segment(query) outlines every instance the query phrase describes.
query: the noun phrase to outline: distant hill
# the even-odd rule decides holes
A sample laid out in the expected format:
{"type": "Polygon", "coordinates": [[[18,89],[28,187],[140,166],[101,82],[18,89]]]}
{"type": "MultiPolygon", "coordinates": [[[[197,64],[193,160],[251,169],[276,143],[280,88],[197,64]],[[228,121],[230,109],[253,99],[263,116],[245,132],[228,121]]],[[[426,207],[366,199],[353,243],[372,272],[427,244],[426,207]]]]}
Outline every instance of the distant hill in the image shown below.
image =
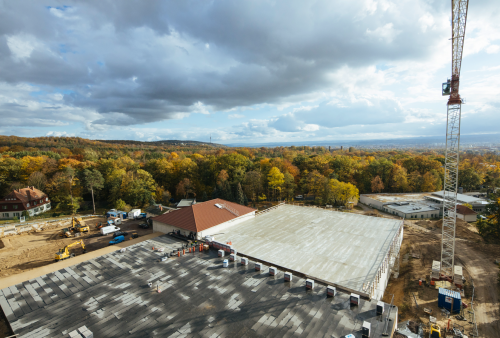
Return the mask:
{"type": "Polygon", "coordinates": [[[225,145],[214,143],[204,142],[189,140],[170,140],[148,141],[122,140],[97,140],[95,141],[112,144],[135,145],[154,145],[158,146],[165,145],[172,146],[172,145],[195,146],[202,146],[223,147],[228,147],[225,145]]]}

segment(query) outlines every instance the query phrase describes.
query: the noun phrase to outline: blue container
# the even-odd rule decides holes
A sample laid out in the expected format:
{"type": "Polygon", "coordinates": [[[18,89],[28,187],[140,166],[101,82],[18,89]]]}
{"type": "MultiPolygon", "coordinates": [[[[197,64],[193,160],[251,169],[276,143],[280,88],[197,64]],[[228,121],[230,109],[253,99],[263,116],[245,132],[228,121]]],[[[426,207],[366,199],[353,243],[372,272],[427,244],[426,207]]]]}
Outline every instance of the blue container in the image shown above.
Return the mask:
{"type": "Polygon", "coordinates": [[[453,291],[447,289],[441,288],[439,288],[438,301],[438,307],[447,309],[451,313],[459,313],[461,308],[461,296],[459,292],[453,291]]]}

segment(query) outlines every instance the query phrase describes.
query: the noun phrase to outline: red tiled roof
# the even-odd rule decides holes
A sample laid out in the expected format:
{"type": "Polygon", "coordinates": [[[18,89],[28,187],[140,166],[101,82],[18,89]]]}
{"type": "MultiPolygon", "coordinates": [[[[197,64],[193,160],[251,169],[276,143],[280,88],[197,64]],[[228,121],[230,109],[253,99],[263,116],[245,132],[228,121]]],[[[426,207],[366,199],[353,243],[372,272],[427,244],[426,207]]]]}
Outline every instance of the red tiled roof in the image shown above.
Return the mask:
{"type": "Polygon", "coordinates": [[[214,199],[209,201],[200,203],[164,214],[153,218],[153,220],[159,222],[171,225],[183,229],[194,232],[199,232],[249,213],[256,211],[255,209],[220,199],[214,199]],[[226,209],[220,209],[214,204],[225,204],[239,213],[238,217],[226,209]]]}
{"type": "Polygon", "coordinates": [[[464,215],[475,215],[478,214],[474,211],[465,206],[461,205],[457,205],[456,209],[457,211],[457,213],[464,215]]]}
{"type": "Polygon", "coordinates": [[[2,202],[6,200],[7,199],[14,199],[14,198],[18,199],[24,203],[28,203],[32,200],[36,200],[45,198],[47,195],[38,189],[37,189],[33,187],[26,187],[28,188],[17,189],[13,191],[4,197],[2,202]]]}

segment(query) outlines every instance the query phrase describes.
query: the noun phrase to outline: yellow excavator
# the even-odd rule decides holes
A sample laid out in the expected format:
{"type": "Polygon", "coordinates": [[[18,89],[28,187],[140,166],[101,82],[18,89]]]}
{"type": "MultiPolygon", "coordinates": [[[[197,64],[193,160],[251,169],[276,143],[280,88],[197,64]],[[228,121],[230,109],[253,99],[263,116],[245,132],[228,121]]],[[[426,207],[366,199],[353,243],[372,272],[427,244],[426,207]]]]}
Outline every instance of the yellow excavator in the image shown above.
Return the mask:
{"type": "Polygon", "coordinates": [[[55,254],[55,259],[56,263],[58,261],[67,259],[75,256],[75,254],[69,252],[69,248],[70,248],[77,245],[81,245],[84,253],[86,252],[85,246],[83,240],[79,240],[66,246],[62,248],[58,250],[60,251],[55,254]]]}
{"type": "Polygon", "coordinates": [[[72,225],[71,229],[76,232],[89,232],[89,226],[82,223],[82,218],[77,218],[73,217],[72,220],[72,225]]]}

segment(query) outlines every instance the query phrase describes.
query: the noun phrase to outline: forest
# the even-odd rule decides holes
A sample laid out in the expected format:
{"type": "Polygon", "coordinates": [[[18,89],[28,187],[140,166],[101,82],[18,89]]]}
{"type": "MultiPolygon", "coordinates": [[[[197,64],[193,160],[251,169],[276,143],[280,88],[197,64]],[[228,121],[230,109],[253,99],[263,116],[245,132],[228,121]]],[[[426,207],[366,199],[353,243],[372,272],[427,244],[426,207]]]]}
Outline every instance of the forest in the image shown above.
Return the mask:
{"type": "MultiPolygon", "coordinates": [[[[82,209],[91,210],[93,198],[98,207],[126,209],[133,207],[144,207],[154,203],[166,205],[184,198],[196,198],[199,202],[217,197],[243,204],[251,204],[258,201],[285,200],[291,201],[298,195],[306,196],[309,203],[324,205],[347,206],[362,194],[376,192],[389,192],[393,193],[438,191],[442,189],[444,172],[444,154],[438,151],[424,150],[365,150],[352,148],[332,151],[324,147],[231,148],[220,145],[157,143],[117,141],[109,142],[70,137],[52,137],[26,138],[10,136],[0,136],[0,195],[4,196],[13,189],[34,186],[48,194],[54,212],[75,212],[82,209]]],[[[466,191],[500,187],[500,156],[494,154],[476,155],[462,152],[460,161],[459,184],[466,191]]]]}

